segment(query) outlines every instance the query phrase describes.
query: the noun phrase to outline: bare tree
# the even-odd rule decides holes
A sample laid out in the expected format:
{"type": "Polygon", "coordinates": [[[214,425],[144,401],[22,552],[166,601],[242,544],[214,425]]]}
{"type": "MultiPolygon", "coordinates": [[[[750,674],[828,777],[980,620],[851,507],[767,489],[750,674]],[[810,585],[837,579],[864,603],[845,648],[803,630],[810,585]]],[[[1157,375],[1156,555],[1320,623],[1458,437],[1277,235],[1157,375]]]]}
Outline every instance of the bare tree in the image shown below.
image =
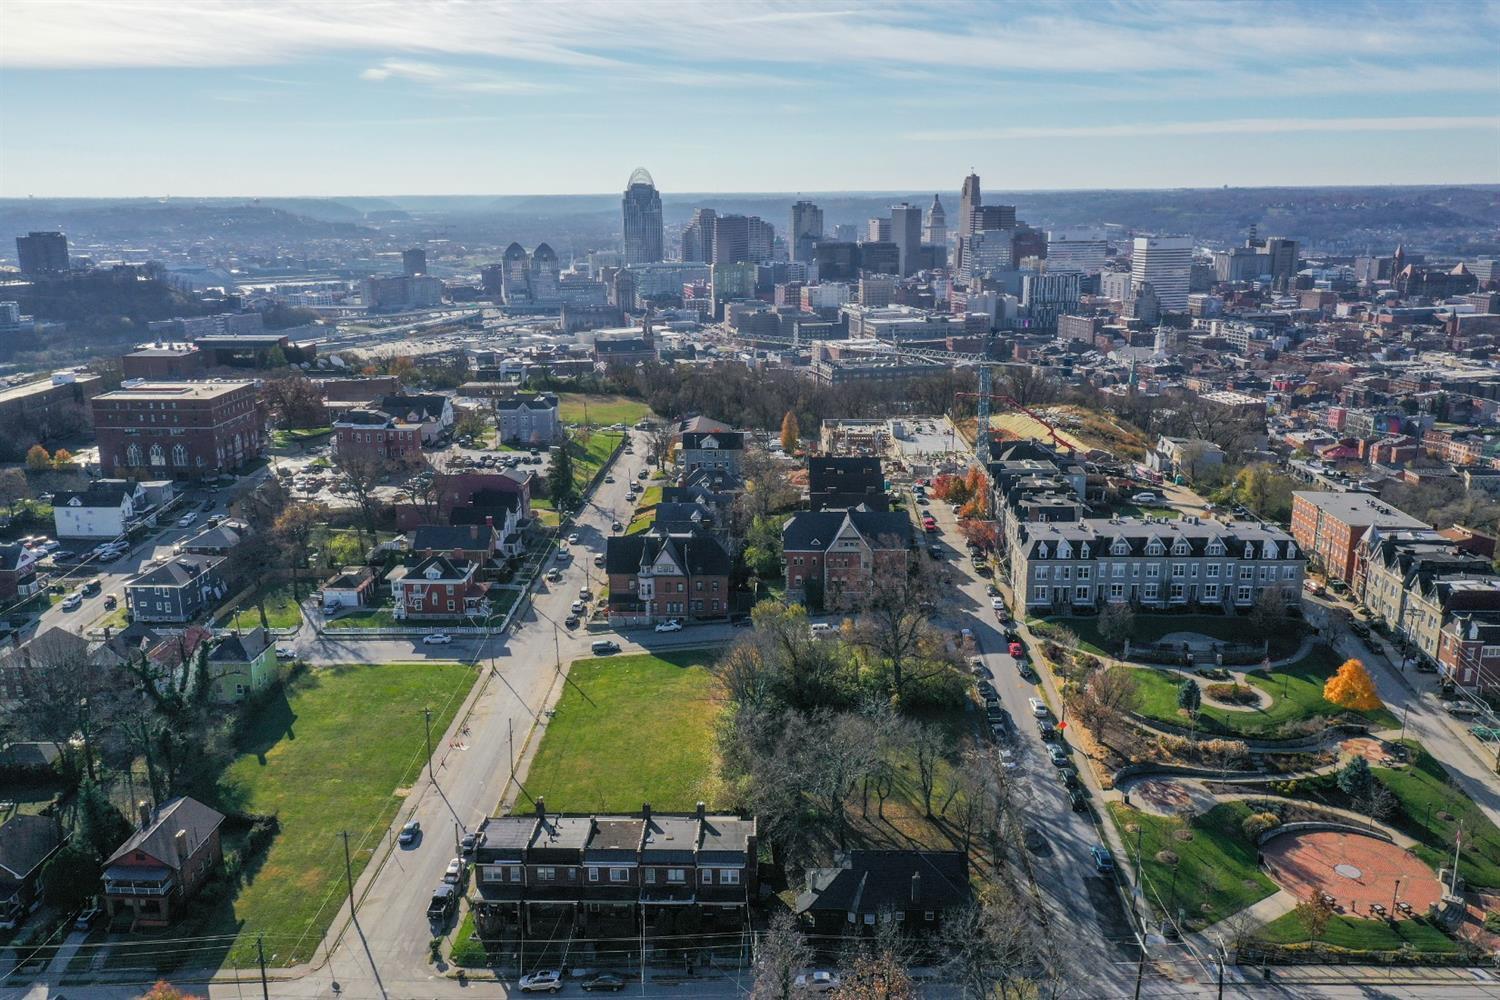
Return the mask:
{"type": "Polygon", "coordinates": [[[968,907],[946,916],[940,937],[946,976],[957,985],[964,1000],[1020,999],[1034,994],[1027,991],[1034,985],[1034,973],[1047,958],[1045,932],[1030,900],[1007,883],[999,881],[989,884],[981,897],[968,907]]]}
{"type": "MultiPolygon", "coordinates": [[[[915,1000],[919,993],[902,959],[891,950],[880,949],[875,951],[858,954],[851,963],[842,969],[840,984],[829,993],[836,1000],[915,1000]]],[[[891,914],[881,914],[882,922],[878,924],[877,931],[896,926],[891,914]]]]}
{"type": "Polygon", "coordinates": [[[673,437],[670,424],[654,423],[643,433],[647,462],[654,465],[659,469],[663,469],[671,454],[673,437]]]}
{"type": "Polygon", "coordinates": [[[938,768],[948,748],[946,738],[937,726],[919,721],[909,722],[910,743],[923,802],[924,816],[929,819],[933,819],[932,798],[935,790],[938,768]]]}
{"type": "Polygon", "coordinates": [[[385,476],[391,469],[391,464],[377,457],[360,452],[344,452],[335,456],[335,465],[361,514],[361,529],[372,545],[376,537],[377,515],[380,506],[376,492],[385,476]]]}
{"type": "Polygon", "coordinates": [[[1109,743],[1109,733],[1119,723],[1121,715],[1132,710],[1137,702],[1139,685],[1133,669],[1119,664],[1115,664],[1107,668],[1096,670],[1091,674],[1076,702],[1077,709],[1084,722],[1105,742],[1109,743]]]}
{"type": "Polygon", "coordinates": [[[797,925],[796,919],[789,911],[779,910],[771,917],[767,929],[756,942],[753,967],[754,977],[750,990],[751,1000],[793,1000],[796,976],[812,963],[812,953],[797,925]]]}
{"type": "Polygon", "coordinates": [[[857,628],[858,641],[890,671],[890,693],[899,703],[912,685],[954,669],[942,650],[941,638],[931,624],[930,611],[939,589],[931,570],[920,563],[906,571],[895,568],[875,573],[857,628]]]}
{"type": "Polygon", "coordinates": [[[36,740],[52,743],[63,755],[70,753],[70,740],[79,739],[85,771],[91,781],[96,779],[97,741],[108,730],[127,690],[118,672],[91,662],[85,641],[57,629],[35,637],[23,650],[13,654],[18,664],[19,695],[10,720],[14,729],[36,740]]]}

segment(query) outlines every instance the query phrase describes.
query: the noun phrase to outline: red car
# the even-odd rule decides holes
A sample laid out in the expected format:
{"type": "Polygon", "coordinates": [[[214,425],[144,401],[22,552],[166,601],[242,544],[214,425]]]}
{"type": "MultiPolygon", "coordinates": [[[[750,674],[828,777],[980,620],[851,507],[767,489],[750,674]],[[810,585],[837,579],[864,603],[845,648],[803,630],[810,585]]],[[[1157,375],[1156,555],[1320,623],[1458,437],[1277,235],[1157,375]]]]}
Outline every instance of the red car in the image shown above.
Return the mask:
{"type": "Polygon", "coordinates": [[[1009,654],[1012,658],[1019,659],[1024,658],[1025,652],[1021,643],[1017,642],[1010,642],[1008,649],[1009,654]]]}

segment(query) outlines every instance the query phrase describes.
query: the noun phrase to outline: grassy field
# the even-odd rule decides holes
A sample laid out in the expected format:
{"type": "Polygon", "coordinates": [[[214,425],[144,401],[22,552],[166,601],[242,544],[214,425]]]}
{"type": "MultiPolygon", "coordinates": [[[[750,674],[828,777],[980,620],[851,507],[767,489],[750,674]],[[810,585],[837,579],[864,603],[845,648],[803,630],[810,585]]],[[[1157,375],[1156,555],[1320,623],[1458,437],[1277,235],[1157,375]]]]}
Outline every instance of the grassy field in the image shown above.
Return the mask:
{"type": "Polygon", "coordinates": [[[632,517],[625,534],[634,534],[646,531],[655,523],[656,509],[662,498],[662,486],[652,486],[645,489],[641,497],[641,501],[632,517]]]}
{"type": "Polygon", "coordinates": [[[605,432],[595,431],[590,434],[587,444],[575,436],[569,443],[574,462],[574,483],[580,493],[586,489],[600,468],[608,459],[623,438],[621,432],[605,432]]]}
{"type": "Polygon", "coordinates": [[[618,395],[592,395],[577,393],[564,393],[559,395],[559,418],[565,423],[596,426],[606,426],[618,423],[633,425],[640,420],[651,416],[652,411],[646,403],[618,395]],[[585,421],[585,409],[588,415],[585,421]]]}
{"type": "MultiPolygon", "coordinates": [[[[267,626],[274,629],[295,628],[302,622],[301,609],[293,597],[293,587],[289,581],[265,590],[263,599],[267,626]]],[[[260,625],[260,616],[255,597],[251,595],[241,602],[233,616],[234,623],[243,628],[253,628],[260,625]]],[[[314,584],[311,580],[301,585],[304,596],[314,584]]]]}
{"type": "MultiPolygon", "coordinates": [[[[524,784],[530,797],[545,796],[549,808],[564,811],[633,812],[646,802],[663,811],[687,811],[710,794],[707,782],[712,772],[712,729],[719,710],[713,676],[707,668],[715,656],[711,651],[693,650],[663,654],[602,657],[575,661],[557,710],[547,727],[524,784]]],[[[523,797],[517,808],[526,811],[530,803],[523,797]]]]}
{"type": "MultiPolygon", "coordinates": [[[[1050,423],[1064,442],[1081,451],[1097,447],[1127,458],[1140,458],[1146,450],[1147,441],[1138,431],[1121,425],[1107,416],[1075,406],[1038,407],[1035,412],[1050,423]]],[[[1039,420],[1023,412],[1011,411],[991,415],[991,428],[1005,438],[1037,440],[1050,443],[1051,435],[1047,427],[1039,420]]],[[[960,422],[960,432],[972,442],[975,422],[971,419],[960,422]]]]}
{"type": "Polygon", "coordinates": [[[278,429],[272,431],[272,446],[280,448],[288,447],[294,444],[302,444],[312,442],[331,435],[332,431],[331,425],[322,427],[286,430],[278,429]]]}
{"type": "Polygon", "coordinates": [[[1434,869],[1451,864],[1455,836],[1460,826],[1464,832],[1459,864],[1459,872],[1471,887],[1500,888],[1500,831],[1466,794],[1454,785],[1444,767],[1417,742],[1406,741],[1411,753],[1411,764],[1403,769],[1373,768],[1374,772],[1400,802],[1400,808],[1391,823],[1420,842],[1415,852],[1434,869]]]}
{"type": "Polygon", "coordinates": [[[1178,512],[1172,508],[1148,504],[1143,505],[1128,501],[1110,504],[1112,511],[1116,516],[1142,518],[1149,516],[1160,518],[1175,518],[1178,512]]]}
{"type": "Polygon", "coordinates": [[[1194,930],[1225,917],[1278,891],[1276,885],[1256,867],[1256,849],[1244,835],[1240,823],[1251,813],[1248,806],[1240,802],[1223,803],[1190,821],[1146,813],[1113,801],[1107,806],[1129,851],[1129,858],[1117,858],[1117,863],[1134,866],[1137,834],[1131,827],[1137,827],[1148,901],[1158,913],[1172,905],[1174,891],[1177,908],[1185,910],[1187,929],[1194,930]],[[1168,849],[1180,858],[1175,877],[1171,866],[1157,859],[1157,854],[1168,849]],[[1180,839],[1183,829],[1192,835],[1187,840],[1180,839]]]}
{"type": "MultiPolygon", "coordinates": [[[[1450,954],[1457,952],[1457,943],[1438,928],[1421,919],[1400,919],[1392,925],[1384,921],[1333,914],[1317,943],[1357,951],[1395,951],[1407,944],[1421,953],[1450,954]]],[[[1296,913],[1289,912],[1265,925],[1254,936],[1259,939],[1274,944],[1301,944],[1311,941],[1308,932],[1296,913]]]]}
{"type": "MultiPolygon", "coordinates": [[[[1290,734],[1291,727],[1307,719],[1362,716],[1378,729],[1398,725],[1394,716],[1384,708],[1368,712],[1354,712],[1342,709],[1325,700],[1322,694],[1324,683],[1337,669],[1343,660],[1328,647],[1318,646],[1304,658],[1269,672],[1257,671],[1247,674],[1248,681],[1271,697],[1270,707],[1264,710],[1231,711],[1204,704],[1197,727],[1203,733],[1272,738],[1290,734]]],[[[1188,721],[1178,714],[1177,693],[1180,675],[1143,667],[1135,672],[1140,685],[1136,711],[1145,716],[1185,726],[1188,721]]]]}
{"type": "MultiPolygon", "coordinates": [[[[1287,629],[1275,635],[1263,636],[1256,632],[1248,617],[1216,615],[1168,615],[1137,613],[1134,618],[1132,641],[1144,643],[1160,641],[1164,635],[1180,632],[1197,633],[1225,643],[1258,643],[1264,639],[1268,640],[1271,659],[1282,659],[1295,653],[1302,639],[1300,629],[1287,629]]],[[[1083,650],[1099,655],[1107,655],[1098,627],[1098,616],[1064,617],[1047,617],[1046,623],[1064,626],[1077,633],[1083,650]]]]}
{"type": "Polygon", "coordinates": [[[260,931],[282,943],[275,949],[282,965],[308,959],[336,911],[344,878],[340,830],[350,831],[356,878],[404,800],[401,791],[416,778],[425,757],[423,708],[432,708],[432,731],[444,733],[474,680],[474,671],[460,664],[421,662],[323,669],[307,678],[285,701],[264,709],[242,745],[243,754],[223,776],[223,794],[240,810],[279,814],[282,828],[256,876],[233,903],[235,917],[241,924],[236,953],[247,957],[254,951],[253,935],[260,931]]]}

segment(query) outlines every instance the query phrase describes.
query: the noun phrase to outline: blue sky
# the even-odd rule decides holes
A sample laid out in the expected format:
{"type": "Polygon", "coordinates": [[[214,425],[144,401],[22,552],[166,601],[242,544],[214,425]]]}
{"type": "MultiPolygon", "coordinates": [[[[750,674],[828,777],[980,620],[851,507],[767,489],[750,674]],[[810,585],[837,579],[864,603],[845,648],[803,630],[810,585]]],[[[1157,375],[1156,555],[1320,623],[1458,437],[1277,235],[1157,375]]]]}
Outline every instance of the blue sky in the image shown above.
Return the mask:
{"type": "Polygon", "coordinates": [[[583,193],[620,190],[633,166],[645,164],[665,191],[948,190],[973,166],[997,189],[1500,182],[1500,3],[910,3],[629,0],[543,3],[383,0],[308,3],[129,0],[6,0],[0,14],[0,196],[467,194],[583,193]]]}

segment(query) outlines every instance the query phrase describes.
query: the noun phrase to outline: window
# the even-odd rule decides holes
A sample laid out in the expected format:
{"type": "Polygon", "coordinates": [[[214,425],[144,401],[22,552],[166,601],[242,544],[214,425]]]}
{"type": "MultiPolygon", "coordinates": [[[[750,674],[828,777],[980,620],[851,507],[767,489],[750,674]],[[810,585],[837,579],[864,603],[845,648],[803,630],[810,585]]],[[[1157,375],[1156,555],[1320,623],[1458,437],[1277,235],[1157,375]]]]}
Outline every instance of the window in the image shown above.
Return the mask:
{"type": "Polygon", "coordinates": [[[447,610],[451,611],[455,610],[455,603],[452,599],[447,602],[447,610]]]}
{"type": "Polygon", "coordinates": [[[1206,565],[1205,574],[1208,579],[1216,579],[1219,575],[1219,564],[1215,563],[1211,563],[1206,565]]]}
{"type": "Polygon", "coordinates": [[[599,869],[596,867],[591,867],[588,869],[589,875],[589,882],[595,882],[599,881],[599,869]]]}
{"type": "Polygon", "coordinates": [[[1185,564],[1181,563],[1173,563],[1171,568],[1172,570],[1171,574],[1173,578],[1183,578],[1185,573],[1185,564]]]}
{"type": "Polygon", "coordinates": [[[1153,563],[1146,565],[1146,579],[1154,579],[1159,577],[1160,565],[1153,563]]]}
{"type": "Polygon", "coordinates": [[[1091,594],[1091,588],[1087,586],[1079,586],[1075,588],[1075,602],[1086,602],[1090,600],[1091,594]]]}
{"type": "Polygon", "coordinates": [[[1240,566],[1239,578],[1242,580],[1248,580],[1253,578],[1254,567],[1250,566],[1240,566]]]}
{"type": "Polygon", "coordinates": [[[1293,580],[1296,576],[1296,566],[1289,565],[1282,567],[1282,578],[1285,580],[1293,580]]]}
{"type": "Polygon", "coordinates": [[[685,869],[677,868],[672,868],[667,870],[667,881],[670,883],[682,883],[686,882],[686,876],[685,869]]]}
{"type": "Polygon", "coordinates": [[[613,883],[624,883],[628,881],[629,874],[627,869],[621,868],[610,868],[610,881],[613,883]]]}
{"type": "Polygon", "coordinates": [[[1060,567],[1058,577],[1064,581],[1071,579],[1071,567],[1066,566],[1060,567]]]}
{"type": "Polygon", "coordinates": [[[1216,584],[1205,584],[1203,590],[1203,597],[1205,601],[1211,601],[1218,600],[1219,594],[1219,586],[1216,584]]]}
{"type": "Polygon", "coordinates": [[[556,869],[552,867],[539,867],[536,871],[538,880],[543,881],[551,881],[556,879],[556,869]]]}
{"type": "Polygon", "coordinates": [[[1114,563],[1111,568],[1111,576],[1115,579],[1123,579],[1126,567],[1124,563],[1114,563]]]}
{"type": "Polygon", "coordinates": [[[737,869],[721,869],[719,875],[721,885],[738,885],[740,882],[740,871],[737,869]]]}
{"type": "Polygon", "coordinates": [[[1160,556],[1165,554],[1165,547],[1157,540],[1153,538],[1146,548],[1146,554],[1152,556],[1160,556]]]}
{"type": "Polygon", "coordinates": [[[935,911],[928,910],[924,912],[924,921],[931,922],[935,920],[935,911]]]}
{"type": "Polygon", "coordinates": [[[1112,583],[1109,589],[1109,593],[1111,600],[1118,600],[1123,599],[1124,588],[1122,584],[1112,583]]]}
{"type": "Polygon", "coordinates": [[[1091,567],[1085,566],[1078,567],[1077,577],[1079,581],[1085,581],[1091,579],[1091,567]]]}
{"type": "Polygon", "coordinates": [[[705,885],[711,885],[713,882],[713,870],[705,868],[701,872],[701,882],[705,885]]]}
{"type": "Polygon", "coordinates": [[[1034,578],[1038,580],[1044,580],[1048,578],[1049,574],[1049,567],[1044,565],[1042,566],[1036,566],[1034,573],[1034,578]]]}
{"type": "Polygon", "coordinates": [[[1154,583],[1148,583],[1144,585],[1144,600],[1149,601],[1154,601],[1158,599],[1158,585],[1154,583]]]}
{"type": "Polygon", "coordinates": [[[646,884],[656,884],[656,870],[652,868],[646,868],[644,871],[644,880],[646,884]]]}
{"type": "Polygon", "coordinates": [[[1170,589],[1170,598],[1174,601],[1182,601],[1185,595],[1184,585],[1179,583],[1172,583],[1170,589]]]}
{"type": "Polygon", "coordinates": [[[1050,588],[1044,585],[1033,587],[1033,597],[1032,599],[1034,603],[1046,603],[1050,593],[1050,588]]]}
{"type": "Polygon", "coordinates": [[[1237,600],[1242,603],[1249,602],[1251,598],[1251,586],[1239,586],[1237,594],[1237,600]]]}

